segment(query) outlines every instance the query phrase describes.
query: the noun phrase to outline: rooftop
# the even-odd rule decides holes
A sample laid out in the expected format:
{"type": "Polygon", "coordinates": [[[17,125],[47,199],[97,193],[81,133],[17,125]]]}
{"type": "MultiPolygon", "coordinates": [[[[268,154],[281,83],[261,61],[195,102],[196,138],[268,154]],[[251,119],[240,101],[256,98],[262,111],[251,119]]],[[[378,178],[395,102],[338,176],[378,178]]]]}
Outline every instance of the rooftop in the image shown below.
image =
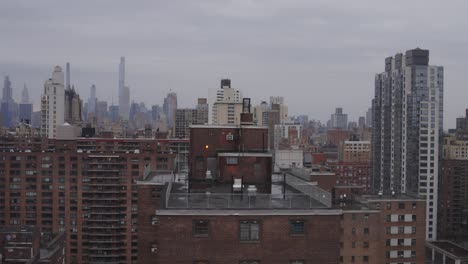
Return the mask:
{"type": "Polygon", "coordinates": [[[443,251],[445,253],[453,256],[460,259],[460,258],[464,260],[468,260],[468,249],[449,241],[435,241],[433,242],[427,242],[427,245],[432,248],[443,251]]]}
{"type": "Polygon", "coordinates": [[[193,183],[189,184],[188,179],[179,175],[174,182],[171,182],[166,203],[166,209],[195,209],[199,210],[204,209],[269,209],[324,209],[330,207],[322,201],[321,193],[305,192],[301,192],[284,181],[283,175],[272,175],[271,189],[271,193],[261,193],[258,191],[248,191],[252,186],[243,186],[241,192],[233,192],[233,186],[229,183],[201,183],[201,188],[193,183]]]}

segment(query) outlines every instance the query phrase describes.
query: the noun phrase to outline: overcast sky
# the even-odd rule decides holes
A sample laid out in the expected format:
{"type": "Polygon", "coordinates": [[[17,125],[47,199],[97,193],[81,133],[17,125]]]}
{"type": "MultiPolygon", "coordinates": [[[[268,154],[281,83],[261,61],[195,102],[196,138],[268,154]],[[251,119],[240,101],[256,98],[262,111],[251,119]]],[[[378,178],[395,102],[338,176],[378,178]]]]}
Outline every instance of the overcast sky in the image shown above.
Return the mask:
{"type": "Polygon", "coordinates": [[[255,104],[268,99],[270,95],[284,96],[291,115],[308,114],[310,118],[326,121],[337,106],[342,106],[352,121],[364,114],[373,98],[375,74],[383,71],[384,58],[415,47],[430,49],[430,64],[445,66],[445,128],[454,126],[454,119],[462,114],[468,106],[468,90],[466,79],[468,60],[468,15],[468,1],[444,1],[412,0],[381,1],[371,0],[353,1],[313,0],[237,0],[135,1],[97,0],[89,1],[0,1],[0,76],[10,75],[16,98],[20,97],[22,87],[25,82],[37,107],[45,79],[49,78],[55,65],[64,66],[67,61],[71,63],[73,83],[83,99],[87,100],[91,84],[96,84],[98,98],[117,103],[118,71],[119,56],[126,56],[127,83],[131,90],[131,100],[142,101],[148,105],[161,104],[166,93],[171,89],[177,92],[180,107],[193,107],[197,97],[213,97],[221,78],[231,78],[233,87],[241,90],[245,97],[251,97],[255,104]]]}

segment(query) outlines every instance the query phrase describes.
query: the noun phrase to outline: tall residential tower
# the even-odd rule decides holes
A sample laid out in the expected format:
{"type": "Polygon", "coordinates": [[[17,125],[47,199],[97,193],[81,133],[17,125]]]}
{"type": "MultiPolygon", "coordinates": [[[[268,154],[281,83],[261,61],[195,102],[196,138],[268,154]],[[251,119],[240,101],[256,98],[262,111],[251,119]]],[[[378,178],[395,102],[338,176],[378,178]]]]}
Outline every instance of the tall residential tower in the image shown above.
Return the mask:
{"type": "Polygon", "coordinates": [[[56,66],[53,73],[51,78],[46,81],[44,85],[44,92],[41,101],[41,135],[50,138],[56,138],[57,126],[64,124],[65,101],[64,74],[60,66],[56,66]]]}
{"type": "Polygon", "coordinates": [[[387,193],[413,193],[426,197],[426,240],[435,240],[437,236],[437,210],[438,188],[440,139],[442,135],[443,123],[443,67],[429,65],[429,51],[418,48],[406,51],[405,55],[400,53],[385,59],[385,71],[375,76],[375,96],[373,100],[373,138],[372,142],[373,186],[375,192],[387,193]]]}
{"type": "Polygon", "coordinates": [[[130,93],[129,89],[130,88],[125,85],[125,57],[121,57],[120,59],[119,70],[119,109],[120,115],[124,120],[128,120],[129,116],[130,104],[130,93]]]}

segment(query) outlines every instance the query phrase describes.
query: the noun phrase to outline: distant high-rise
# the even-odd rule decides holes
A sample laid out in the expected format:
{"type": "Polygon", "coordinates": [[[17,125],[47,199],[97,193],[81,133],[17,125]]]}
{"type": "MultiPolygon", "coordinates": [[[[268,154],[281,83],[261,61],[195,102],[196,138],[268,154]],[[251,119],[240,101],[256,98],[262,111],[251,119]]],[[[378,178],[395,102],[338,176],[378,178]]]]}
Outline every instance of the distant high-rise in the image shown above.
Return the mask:
{"type": "Polygon", "coordinates": [[[96,107],[96,111],[95,115],[97,119],[98,123],[104,123],[105,121],[108,117],[109,116],[108,111],[108,106],[106,101],[97,101],[96,107]]]}
{"type": "Polygon", "coordinates": [[[360,116],[362,117],[359,117],[358,121],[358,125],[361,129],[362,128],[366,126],[366,122],[364,121],[366,121],[364,116],[360,116]]]}
{"type": "Polygon", "coordinates": [[[207,102],[207,98],[198,98],[198,103],[196,107],[197,112],[197,116],[196,123],[201,125],[208,124],[209,120],[208,115],[209,107],[207,102]]]}
{"type": "Polygon", "coordinates": [[[28,89],[25,83],[24,86],[24,87],[22,91],[21,103],[30,103],[29,98],[29,94],[28,89]]]}
{"type": "Polygon", "coordinates": [[[82,101],[80,98],[79,94],[76,92],[74,87],[73,86],[65,89],[65,116],[64,118],[67,123],[75,125],[79,125],[83,122],[82,117],[82,101]]]}
{"type": "Polygon", "coordinates": [[[242,113],[242,97],[240,91],[232,88],[230,79],[221,79],[221,87],[217,91],[216,101],[213,103],[212,110],[212,124],[229,124],[236,125],[240,124],[240,113],[242,113]]]}
{"type": "Polygon", "coordinates": [[[66,83],[65,88],[69,88],[71,87],[70,72],[70,64],[68,61],[66,64],[66,83]]]}
{"type": "Polygon", "coordinates": [[[18,117],[18,107],[12,96],[12,89],[11,82],[8,75],[4,78],[3,95],[0,106],[0,110],[2,117],[2,126],[7,127],[12,127],[16,125],[18,117]]]}
{"type": "Polygon", "coordinates": [[[12,89],[11,82],[9,78],[9,76],[5,76],[4,81],[3,91],[2,102],[8,102],[13,101],[12,93],[12,89]]]}
{"type": "Polygon", "coordinates": [[[60,66],[56,66],[53,73],[51,78],[46,81],[44,85],[44,90],[41,101],[41,135],[50,138],[56,138],[57,126],[62,125],[64,122],[65,91],[64,84],[64,74],[60,66]]]}
{"type": "Polygon", "coordinates": [[[125,57],[121,57],[120,59],[119,70],[119,107],[120,115],[124,120],[128,120],[129,118],[130,102],[130,89],[125,84],[125,57]]]}
{"type": "Polygon", "coordinates": [[[28,90],[26,85],[25,83],[22,93],[21,101],[19,105],[19,121],[22,122],[26,123],[31,124],[32,114],[32,105],[29,100],[29,95],[28,90]]]}
{"type": "Polygon", "coordinates": [[[343,112],[343,108],[336,108],[335,113],[334,112],[331,116],[331,128],[333,128],[346,129],[348,125],[348,119],[347,114],[344,114],[343,112]]]}
{"type": "Polygon", "coordinates": [[[284,97],[280,96],[270,96],[270,107],[271,107],[275,104],[277,104],[279,108],[280,119],[280,123],[284,123],[288,121],[288,107],[284,102],[284,97]]]}
{"type": "Polygon", "coordinates": [[[90,88],[90,95],[88,99],[88,113],[96,113],[96,106],[97,102],[96,93],[96,86],[93,84],[90,88]]]}
{"type": "Polygon", "coordinates": [[[429,50],[416,49],[408,50],[405,55],[400,53],[385,59],[385,72],[375,75],[375,96],[373,100],[373,134],[372,147],[373,187],[375,192],[390,193],[413,193],[426,197],[427,212],[426,225],[426,240],[433,240],[437,239],[437,217],[438,213],[437,202],[438,198],[439,158],[443,125],[443,81],[444,71],[442,66],[429,66],[429,50]]]}
{"type": "Polygon", "coordinates": [[[119,106],[117,106],[112,104],[109,108],[109,114],[112,122],[115,122],[119,121],[119,106]]]}
{"type": "Polygon", "coordinates": [[[366,122],[366,126],[368,127],[372,127],[372,119],[373,121],[372,114],[372,106],[371,109],[370,107],[366,113],[365,122],[366,122]]]}
{"type": "Polygon", "coordinates": [[[169,129],[173,128],[175,120],[176,111],[177,107],[177,94],[174,92],[169,92],[164,100],[163,109],[163,111],[166,116],[167,120],[167,126],[169,129]]]}

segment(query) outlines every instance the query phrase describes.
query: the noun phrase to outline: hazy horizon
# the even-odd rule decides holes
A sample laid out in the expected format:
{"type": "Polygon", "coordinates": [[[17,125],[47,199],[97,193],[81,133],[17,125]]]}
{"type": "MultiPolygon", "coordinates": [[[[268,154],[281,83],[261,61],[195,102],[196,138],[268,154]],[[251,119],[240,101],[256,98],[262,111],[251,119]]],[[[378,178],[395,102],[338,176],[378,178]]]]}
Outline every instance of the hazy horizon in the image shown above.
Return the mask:
{"type": "Polygon", "coordinates": [[[343,107],[350,121],[355,121],[367,111],[374,95],[374,75],[384,70],[384,58],[417,47],[430,50],[430,64],[445,66],[444,101],[444,130],[454,127],[456,117],[462,116],[467,107],[468,90],[464,86],[465,63],[468,55],[464,49],[468,43],[467,34],[461,34],[468,19],[464,13],[468,4],[462,1],[453,1],[449,4],[439,1],[401,1],[376,9],[374,0],[348,2],[295,0],[291,1],[163,1],[121,2],[106,0],[102,1],[57,2],[47,1],[34,2],[22,1],[0,3],[0,33],[2,37],[0,44],[0,76],[9,75],[13,86],[15,100],[19,100],[24,83],[28,85],[30,97],[37,110],[45,79],[49,78],[55,65],[65,66],[66,61],[71,63],[71,80],[85,103],[88,99],[90,86],[96,83],[98,99],[118,104],[118,65],[120,56],[126,56],[126,84],[131,88],[131,100],[144,103],[149,107],[153,104],[161,105],[168,90],[177,92],[180,107],[193,107],[197,97],[213,98],[221,78],[231,78],[233,88],[241,90],[244,97],[251,97],[254,105],[273,96],[284,96],[290,115],[308,114],[310,118],[326,122],[336,107],[343,107]]]}

